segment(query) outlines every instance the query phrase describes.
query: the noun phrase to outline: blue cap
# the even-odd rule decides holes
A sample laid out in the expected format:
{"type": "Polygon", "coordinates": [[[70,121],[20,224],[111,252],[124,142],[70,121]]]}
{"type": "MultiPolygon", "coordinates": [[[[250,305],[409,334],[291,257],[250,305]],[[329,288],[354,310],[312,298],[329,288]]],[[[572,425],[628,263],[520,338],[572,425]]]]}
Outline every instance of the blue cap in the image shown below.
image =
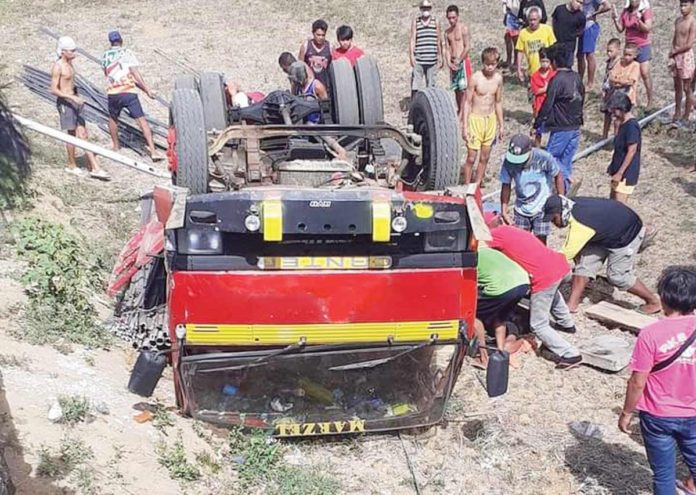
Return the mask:
{"type": "Polygon", "coordinates": [[[120,33],[117,31],[110,31],[108,35],[108,39],[111,44],[115,43],[122,42],[122,38],[120,33]]]}

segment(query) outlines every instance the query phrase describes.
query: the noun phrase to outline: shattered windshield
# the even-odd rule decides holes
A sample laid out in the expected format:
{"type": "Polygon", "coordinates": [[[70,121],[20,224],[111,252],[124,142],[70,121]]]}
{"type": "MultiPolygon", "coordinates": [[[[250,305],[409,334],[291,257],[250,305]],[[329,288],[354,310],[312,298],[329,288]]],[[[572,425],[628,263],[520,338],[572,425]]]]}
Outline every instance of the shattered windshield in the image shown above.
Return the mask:
{"type": "Polygon", "coordinates": [[[462,359],[458,344],[420,344],[416,345],[341,350],[289,349],[250,353],[242,356],[214,354],[184,358],[182,369],[184,384],[194,417],[206,421],[272,429],[277,435],[282,436],[359,432],[418,426],[439,421],[450,393],[454,373],[462,359]]]}

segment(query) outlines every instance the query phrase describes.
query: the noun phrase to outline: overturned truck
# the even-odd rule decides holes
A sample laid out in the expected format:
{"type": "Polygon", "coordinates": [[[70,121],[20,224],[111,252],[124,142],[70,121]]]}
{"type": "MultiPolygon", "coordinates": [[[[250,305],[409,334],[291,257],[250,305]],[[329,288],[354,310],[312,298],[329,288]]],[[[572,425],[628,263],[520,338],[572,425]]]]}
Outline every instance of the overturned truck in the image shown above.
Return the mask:
{"type": "Polygon", "coordinates": [[[471,213],[481,215],[474,200],[458,193],[459,155],[457,116],[448,94],[437,88],[417,93],[411,104],[407,126],[402,129],[384,123],[380,76],[374,60],[363,57],[354,68],[342,59],[331,64],[331,101],[319,103],[280,90],[245,108],[229,107],[222,76],[214,73],[178,78],[172,100],[169,158],[175,186],[155,189],[145,200],[142,229],[126,246],[112,276],[110,291],[118,297],[115,325],[134,340],[150,364],[168,360],[173,367],[177,402],[183,412],[203,421],[270,429],[280,437],[376,431],[430,425],[441,421],[466,352],[474,350],[473,328],[476,300],[476,238],[471,213]],[[320,123],[306,125],[309,114],[320,123]]]}

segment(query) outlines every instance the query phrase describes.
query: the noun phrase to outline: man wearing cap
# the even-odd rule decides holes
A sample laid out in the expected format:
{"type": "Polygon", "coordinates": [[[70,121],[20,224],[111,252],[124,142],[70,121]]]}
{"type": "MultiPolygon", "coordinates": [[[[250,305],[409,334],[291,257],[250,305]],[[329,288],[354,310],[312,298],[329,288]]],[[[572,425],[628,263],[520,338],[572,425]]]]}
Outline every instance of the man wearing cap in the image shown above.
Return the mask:
{"type": "Polygon", "coordinates": [[[138,86],[149,98],[155,98],[154,94],[146,85],[137,68],[139,64],[133,53],[122,46],[123,42],[121,35],[118,31],[113,31],[108,34],[108,38],[111,48],[104,53],[101,60],[102,67],[107,80],[107,87],[109,118],[109,130],[114,151],[120,149],[117,121],[123,109],[127,109],[129,114],[138,124],[142,131],[152,159],[157,162],[165,157],[156,151],[151,130],[138,97],[137,90],[138,86]]]}
{"type": "Polygon", "coordinates": [[[559,228],[569,227],[562,252],[568,260],[576,260],[568,303],[569,309],[573,312],[577,311],[585,289],[590,279],[594,279],[606,260],[607,266],[606,271],[609,282],[620,290],[624,290],[643,299],[646,303],[640,307],[640,311],[647,314],[655,314],[660,312],[661,308],[659,297],[648,289],[643,282],[636,277],[634,267],[636,257],[644,241],[646,230],[640,218],[631,208],[615,200],[600,198],[578,197],[571,201],[563,196],[555,195],[548,198],[544,207],[545,219],[551,221],[559,228]]]}
{"type": "MultiPolygon", "coordinates": [[[[57,49],[58,60],[51,67],[51,83],[50,92],[57,97],[56,103],[60,118],[60,127],[69,134],[84,140],[88,139],[85,119],[83,114],[85,102],[77,93],[75,85],[75,69],[72,62],[75,58],[77,46],[72,38],[66,36],[59,38],[57,49]]],[[[91,177],[104,180],[110,180],[109,174],[100,169],[95,155],[91,152],[86,151],[91,177]]],[[[66,144],[68,159],[68,166],[64,169],[68,173],[79,176],[84,172],[76,166],[76,145],[66,144]]]]}
{"type": "Polygon", "coordinates": [[[540,148],[534,148],[530,137],[523,134],[517,134],[511,139],[500,174],[500,179],[502,183],[501,194],[501,214],[506,223],[515,225],[532,233],[545,244],[551,229],[550,221],[544,221],[544,204],[553,191],[559,192],[563,190],[563,178],[557,161],[551,154],[540,148]],[[508,205],[510,200],[511,186],[514,182],[516,197],[514,209],[514,222],[509,218],[508,205]]]}
{"type": "Polygon", "coordinates": [[[434,87],[436,82],[436,75],[437,69],[443,66],[442,46],[439,22],[432,17],[432,2],[428,0],[422,0],[419,5],[420,15],[412,23],[410,35],[410,47],[409,54],[412,71],[412,94],[427,87],[434,87]]]}

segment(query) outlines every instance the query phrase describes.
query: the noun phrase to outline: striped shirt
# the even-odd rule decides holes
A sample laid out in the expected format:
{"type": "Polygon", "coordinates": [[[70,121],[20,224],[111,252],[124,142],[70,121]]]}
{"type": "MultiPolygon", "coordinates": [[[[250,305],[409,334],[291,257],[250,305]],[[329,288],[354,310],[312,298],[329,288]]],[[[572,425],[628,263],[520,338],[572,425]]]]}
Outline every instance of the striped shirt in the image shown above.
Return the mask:
{"type": "Polygon", "coordinates": [[[415,60],[417,64],[426,65],[433,65],[437,63],[438,57],[438,46],[439,42],[437,34],[436,20],[431,18],[427,25],[423,23],[423,18],[419,17],[416,21],[415,60]]]}

